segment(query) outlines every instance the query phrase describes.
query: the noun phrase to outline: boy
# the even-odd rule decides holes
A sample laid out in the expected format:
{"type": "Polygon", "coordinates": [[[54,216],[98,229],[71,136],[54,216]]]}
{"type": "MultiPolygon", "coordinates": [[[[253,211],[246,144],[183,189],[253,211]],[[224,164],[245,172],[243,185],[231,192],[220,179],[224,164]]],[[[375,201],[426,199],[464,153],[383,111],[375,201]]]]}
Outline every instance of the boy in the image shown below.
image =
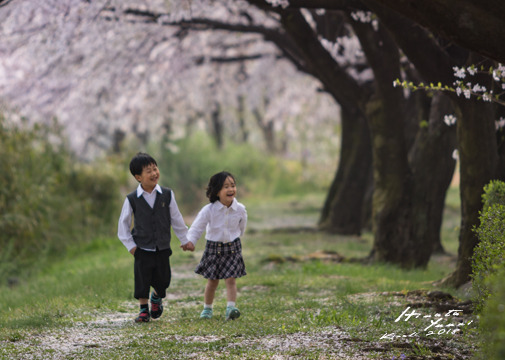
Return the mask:
{"type": "Polygon", "coordinates": [[[130,163],[130,172],[139,183],[138,188],[128,195],[124,202],[118,224],[118,237],[134,257],[134,297],[140,301],[140,312],[135,322],[148,322],[151,317],[155,319],[160,317],[163,311],[162,299],[166,296],[166,289],[170,286],[171,276],[171,271],[169,258],[172,253],[170,245],[171,236],[170,227],[172,227],[184,250],[194,251],[193,243],[189,243],[186,237],[188,229],[180,212],[171,189],[162,187],[158,183],[160,174],[155,159],[148,154],[139,152],[132,159],[130,163]],[[153,291],[150,296],[151,306],[151,311],[149,311],[149,293],[152,285],[153,291]],[[134,216],[134,225],[131,231],[132,215],[134,216]]]}

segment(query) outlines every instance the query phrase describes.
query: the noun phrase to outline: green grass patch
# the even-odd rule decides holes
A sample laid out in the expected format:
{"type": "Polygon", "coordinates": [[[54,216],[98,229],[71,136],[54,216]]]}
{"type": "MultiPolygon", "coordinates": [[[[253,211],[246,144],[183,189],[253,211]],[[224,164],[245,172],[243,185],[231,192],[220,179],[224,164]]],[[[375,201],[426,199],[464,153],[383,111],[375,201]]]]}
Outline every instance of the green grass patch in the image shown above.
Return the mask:
{"type": "MultiPolygon", "coordinates": [[[[407,322],[394,322],[407,306],[406,295],[412,290],[435,290],[432,284],[453,270],[454,262],[449,257],[431,262],[427,269],[404,271],[394,266],[379,264],[372,265],[321,258],[310,258],[311,254],[339,254],[347,259],[365,257],[371,249],[371,236],[355,237],[335,236],[307,230],[294,231],[290,222],[284,223],[274,216],[288,210],[316,220],[318,213],[315,200],[323,198],[321,194],[296,199],[297,207],[293,207],[294,199],[288,196],[272,201],[270,209],[261,202],[245,202],[251,217],[250,232],[244,237],[243,248],[248,275],[238,280],[238,304],[243,315],[236,321],[226,322],[224,316],[226,301],[225,286],[221,284],[214,303],[214,318],[207,321],[198,319],[202,309],[205,280],[192,272],[204,250],[204,242],[198,242],[195,253],[181,252],[175,244],[172,259],[173,281],[165,301],[165,312],[159,320],[140,325],[133,322],[138,306],[133,297],[133,259],[117,239],[103,238],[80,246],[39,273],[11,288],[0,288],[0,357],[48,359],[52,358],[151,359],[155,358],[176,359],[269,359],[276,355],[288,358],[318,359],[322,357],[352,359],[358,354],[367,358],[390,359],[403,353],[410,356],[429,356],[439,354],[426,334],[406,339],[380,340],[384,334],[410,334],[426,326],[426,319],[413,319],[407,322]],[[284,230],[279,232],[259,226],[269,217],[284,230]]],[[[469,351],[473,329],[471,325],[456,336],[437,335],[436,340],[446,343],[456,352],[469,351]]],[[[435,310],[422,307],[421,313],[434,316],[435,310]]]]}

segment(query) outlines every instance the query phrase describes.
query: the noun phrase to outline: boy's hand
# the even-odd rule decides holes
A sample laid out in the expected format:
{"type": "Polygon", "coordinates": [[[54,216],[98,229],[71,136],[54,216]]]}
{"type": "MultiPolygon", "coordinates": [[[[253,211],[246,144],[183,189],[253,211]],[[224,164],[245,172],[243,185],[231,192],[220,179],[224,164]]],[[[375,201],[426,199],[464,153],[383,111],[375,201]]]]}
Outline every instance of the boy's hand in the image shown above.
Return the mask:
{"type": "Polygon", "coordinates": [[[137,248],[138,247],[135,247],[131,249],[130,252],[133,256],[134,255],[137,248]]]}
{"type": "Polygon", "coordinates": [[[185,251],[194,251],[195,248],[193,243],[191,242],[190,242],[186,243],[187,244],[181,246],[181,248],[185,251]]]}

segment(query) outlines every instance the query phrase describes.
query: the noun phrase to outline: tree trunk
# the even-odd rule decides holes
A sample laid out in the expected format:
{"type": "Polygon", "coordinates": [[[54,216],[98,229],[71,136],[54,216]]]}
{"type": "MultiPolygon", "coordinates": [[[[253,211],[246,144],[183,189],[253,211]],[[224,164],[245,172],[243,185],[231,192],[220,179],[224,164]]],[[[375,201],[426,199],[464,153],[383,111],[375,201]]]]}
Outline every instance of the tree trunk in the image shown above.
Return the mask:
{"type": "Polygon", "coordinates": [[[249,132],[246,125],[245,116],[245,100],[244,96],[241,94],[237,96],[237,115],[239,126],[241,137],[241,142],[246,144],[249,138],[249,132]]]}
{"type": "Polygon", "coordinates": [[[457,287],[469,281],[472,270],[471,259],[474,249],[478,242],[478,239],[472,228],[479,225],[479,212],[482,207],[482,198],[483,188],[496,174],[498,157],[497,152],[497,145],[495,139],[496,133],[494,121],[494,112],[491,104],[475,100],[464,100],[459,103],[460,111],[458,115],[457,126],[458,144],[460,164],[460,182],[461,210],[462,214],[457,266],[455,271],[442,281],[442,284],[457,287]]]}
{"type": "Polygon", "coordinates": [[[258,109],[254,109],[252,112],[255,118],[258,125],[262,131],[266,146],[267,151],[270,153],[277,153],[275,137],[274,125],[273,121],[265,121],[263,116],[258,109]]]}
{"type": "Polygon", "coordinates": [[[319,223],[319,229],[332,233],[352,235],[357,235],[361,234],[364,199],[371,180],[371,171],[372,159],[370,137],[365,116],[355,108],[349,109],[341,106],[342,112],[342,136],[341,153],[338,168],[325,202],[319,223]]]}
{"type": "Polygon", "coordinates": [[[414,180],[413,209],[415,225],[415,237],[427,246],[431,246],[434,252],[443,252],[440,236],[446,192],[450,185],[454,172],[456,161],[451,157],[457,146],[455,126],[449,126],[443,122],[444,115],[453,114],[453,107],[449,98],[438,92],[433,97],[428,125],[421,126],[410,156],[414,180]]]}
{"type": "Polygon", "coordinates": [[[215,102],[212,109],[211,114],[211,118],[212,128],[214,136],[218,149],[222,149],[224,145],[224,141],[223,126],[221,116],[221,105],[217,102],[215,102]]]}
{"type": "Polygon", "coordinates": [[[407,115],[404,96],[401,89],[391,87],[393,80],[400,77],[400,65],[398,48],[384,28],[380,27],[378,31],[373,31],[370,25],[354,22],[353,27],[361,43],[370,65],[374,71],[374,75],[378,98],[374,101],[369,102],[367,108],[367,116],[372,137],[374,186],[372,218],[374,235],[374,243],[372,254],[375,260],[397,264],[405,268],[426,266],[431,254],[431,248],[424,245],[420,239],[416,238],[415,217],[413,203],[414,180],[409,166],[407,154],[407,143],[405,133],[407,115]]]}

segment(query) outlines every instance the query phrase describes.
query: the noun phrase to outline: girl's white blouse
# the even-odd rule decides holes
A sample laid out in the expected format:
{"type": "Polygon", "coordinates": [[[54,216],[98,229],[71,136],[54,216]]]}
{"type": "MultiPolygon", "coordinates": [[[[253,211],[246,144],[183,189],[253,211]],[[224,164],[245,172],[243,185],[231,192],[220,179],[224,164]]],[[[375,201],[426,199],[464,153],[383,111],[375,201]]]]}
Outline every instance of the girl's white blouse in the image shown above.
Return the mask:
{"type": "Polygon", "coordinates": [[[202,208],[193,222],[187,234],[187,239],[195,245],[200,238],[205,230],[206,233],[205,240],[226,243],[244,235],[247,222],[247,213],[244,205],[234,199],[230,207],[227,207],[218,201],[208,204],[202,208]]]}

